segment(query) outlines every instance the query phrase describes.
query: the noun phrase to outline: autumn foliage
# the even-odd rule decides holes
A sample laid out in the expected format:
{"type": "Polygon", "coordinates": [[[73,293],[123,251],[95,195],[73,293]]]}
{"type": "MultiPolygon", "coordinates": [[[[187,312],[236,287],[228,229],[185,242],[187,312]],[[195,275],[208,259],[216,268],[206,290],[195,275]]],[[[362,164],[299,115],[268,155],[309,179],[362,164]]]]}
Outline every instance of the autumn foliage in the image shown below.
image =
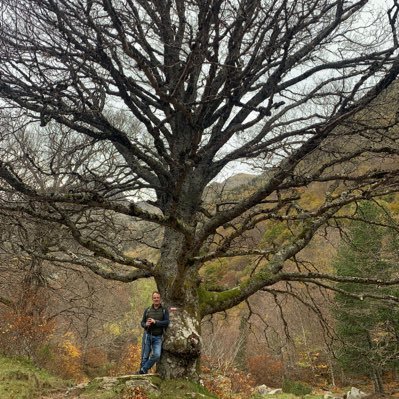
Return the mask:
{"type": "Polygon", "coordinates": [[[202,370],[203,384],[207,389],[221,399],[227,399],[236,398],[234,399],[248,398],[251,394],[255,382],[252,376],[248,373],[242,371],[237,368],[233,367],[218,368],[216,360],[209,357],[202,357],[202,370]]]}
{"type": "Polygon", "coordinates": [[[54,329],[54,323],[42,315],[30,314],[20,310],[9,310],[2,313],[2,322],[0,325],[0,346],[4,352],[11,355],[26,356],[35,360],[41,347],[49,340],[54,329]]]}
{"type": "Polygon", "coordinates": [[[275,387],[281,386],[282,379],[284,370],[282,361],[268,354],[261,354],[256,356],[252,356],[247,359],[247,364],[248,370],[258,384],[265,384],[272,387],[277,386],[275,387]]]}
{"type": "Polygon", "coordinates": [[[129,392],[124,393],[121,399],[149,399],[149,398],[145,391],[142,387],[135,387],[128,391],[129,392]]]}
{"type": "Polygon", "coordinates": [[[141,360],[141,343],[129,343],[126,347],[120,360],[113,372],[115,374],[125,374],[130,373],[139,369],[141,360]]]}
{"type": "Polygon", "coordinates": [[[77,342],[75,336],[71,333],[66,333],[58,344],[56,348],[56,358],[54,362],[58,367],[58,373],[67,378],[71,378],[77,381],[83,380],[84,376],[82,362],[82,351],[77,342]]]}

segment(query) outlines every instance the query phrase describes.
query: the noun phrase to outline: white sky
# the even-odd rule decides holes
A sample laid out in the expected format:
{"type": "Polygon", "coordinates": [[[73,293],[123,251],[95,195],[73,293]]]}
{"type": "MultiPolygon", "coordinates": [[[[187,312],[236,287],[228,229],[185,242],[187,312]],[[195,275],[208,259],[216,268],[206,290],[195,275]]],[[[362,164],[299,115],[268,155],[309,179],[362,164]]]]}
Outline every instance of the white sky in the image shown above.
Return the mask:
{"type": "MultiPolygon", "coordinates": [[[[227,167],[226,166],[223,170],[214,180],[218,182],[221,182],[231,176],[239,173],[260,174],[261,170],[259,169],[257,170],[247,164],[240,162],[230,163],[227,167]]],[[[362,15],[367,15],[368,6],[370,10],[374,10],[378,11],[387,10],[393,5],[393,0],[369,0],[368,5],[364,9],[364,14],[362,15]]],[[[384,25],[388,25],[387,15],[385,16],[383,21],[384,25]]]]}

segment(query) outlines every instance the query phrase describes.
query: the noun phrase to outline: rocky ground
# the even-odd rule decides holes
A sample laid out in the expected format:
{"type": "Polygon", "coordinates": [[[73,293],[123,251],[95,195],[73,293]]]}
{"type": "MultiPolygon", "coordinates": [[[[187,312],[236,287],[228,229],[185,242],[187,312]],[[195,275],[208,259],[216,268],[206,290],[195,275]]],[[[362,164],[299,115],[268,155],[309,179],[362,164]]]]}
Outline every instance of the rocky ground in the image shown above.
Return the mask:
{"type": "Polygon", "coordinates": [[[144,375],[129,375],[113,377],[102,377],[96,378],[89,382],[81,384],[62,392],[55,392],[44,395],[41,399],[104,399],[114,398],[123,399],[148,399],[149,394],[153,397],[157,397],[164,399],[177,399],[181,398],[188,399],[210,399],[215,397],[204,390],[197,384],[185,380],[179,381],[165,381],[160,379],[158,375],[151,374],[144,375]]]}

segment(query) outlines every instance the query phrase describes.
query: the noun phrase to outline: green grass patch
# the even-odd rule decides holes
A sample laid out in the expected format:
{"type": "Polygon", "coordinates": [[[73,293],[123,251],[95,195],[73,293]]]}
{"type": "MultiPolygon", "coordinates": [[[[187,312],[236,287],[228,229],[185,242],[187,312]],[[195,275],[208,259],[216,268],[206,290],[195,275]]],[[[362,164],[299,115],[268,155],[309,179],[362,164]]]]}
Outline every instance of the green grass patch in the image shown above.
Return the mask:
{"type": "Polygon", "coordinates": [[[69,383],[63,379],[53,376],[46,372],[37,368],[29,361],[25,359],[17,359],[0,356],[0,398],[5,399],[30,399],[39,398],[48,392],[65,389],[69,383]]]}
{"type": "Polygon", "coordinates": [[[311,394],[312,390],[312,388],[308,385],[299,381],[292,381],[294,380],[285,379],[282,385],[282,389],[284,393],[290,393],[300,397],[303,396],[311,394]]]}

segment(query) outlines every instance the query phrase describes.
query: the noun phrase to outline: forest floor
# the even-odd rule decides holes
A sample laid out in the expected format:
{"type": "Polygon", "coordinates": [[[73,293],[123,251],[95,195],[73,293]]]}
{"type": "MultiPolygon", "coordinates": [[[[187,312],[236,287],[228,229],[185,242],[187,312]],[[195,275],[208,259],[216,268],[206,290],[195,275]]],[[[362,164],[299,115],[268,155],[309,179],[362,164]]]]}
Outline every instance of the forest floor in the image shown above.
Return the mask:
{"type": "MultiPolygon", "coordinates": [[[[75,385],[70,381],[63,380],[33,366],[29,361],[22,359],[12,359],[0,356],[0,399],[108,399],[150,399],[154,398],[171,399],[211,399],[226,398],[226,391],[222,396],[217,396],[209,392],[201,385],[185,380],[162,380],[156,375],[138,376],[128,375],[124,376],[96,378],[86,384],[75,385]]],[[[399,399],[399,391],[397,386],[386,386],[390,394],[381,395],[371,394],[366,399],[399,399]]],[[[297,399],[295,395],[289,394],[265,395],[269,399],[297,399]]],[[[323,399],[323,394],[306,395],[306,399],[323,399]]],[[[232,394],[227,396],[232,399],[250,399],[239,394],[232,394]]],[[[370,392],[371,387],[367,387],[364,391],[370,392]]],[[[254,399],[259,399],[260,395],[254,395],[254,399]]]]}

